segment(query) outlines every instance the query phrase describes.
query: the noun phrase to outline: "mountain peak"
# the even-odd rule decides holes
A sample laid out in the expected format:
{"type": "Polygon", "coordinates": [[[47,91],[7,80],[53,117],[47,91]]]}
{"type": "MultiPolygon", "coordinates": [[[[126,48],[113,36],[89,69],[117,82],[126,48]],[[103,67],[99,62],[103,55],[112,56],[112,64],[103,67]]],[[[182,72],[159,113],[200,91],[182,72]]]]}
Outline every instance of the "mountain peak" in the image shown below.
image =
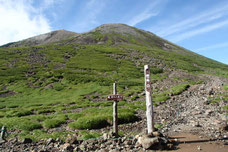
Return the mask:
{"type": "Polygon", "coordinates": [[[91,32],[99,31],[100,32],[103,34],[106,34],[117,33],[125,35],[127,34],[127,35],[131,34],[129,35],[139,36],[138,29],[135,28],[125,24],[114,23],[112,24],[104,24],[90,31],[91,32]]]}

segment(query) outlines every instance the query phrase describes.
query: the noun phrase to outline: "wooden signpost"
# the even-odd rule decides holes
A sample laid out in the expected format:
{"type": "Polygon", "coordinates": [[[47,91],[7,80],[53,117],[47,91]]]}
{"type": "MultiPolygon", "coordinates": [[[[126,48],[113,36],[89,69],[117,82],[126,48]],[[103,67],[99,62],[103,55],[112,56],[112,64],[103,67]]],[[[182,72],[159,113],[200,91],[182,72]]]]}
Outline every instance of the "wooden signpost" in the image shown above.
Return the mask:
{"type": "Polygon", "coordinates": [[[114,100],[113,107],[113,131],[115,136],[117,137],[118,135],[118,112],[117,105],[118,101],[123,100],[123,96],[121,95],[119,95],[117,94],[116,83],[113,83],[113,93],[112,95],[108,95],[108,98],[106,99],[110,100],[114,100]]]}
{"type": "Polygon", "coordinates": [[[153,106],[151,91],[151,87],[150,74],[150,70],[149,65],[145,65],[144,68],[145,80],[145,84],[146,100],[146,109],[147,125],[147,133],[149,134],[153,132],[154,130],[154,121],[153,106]]]}

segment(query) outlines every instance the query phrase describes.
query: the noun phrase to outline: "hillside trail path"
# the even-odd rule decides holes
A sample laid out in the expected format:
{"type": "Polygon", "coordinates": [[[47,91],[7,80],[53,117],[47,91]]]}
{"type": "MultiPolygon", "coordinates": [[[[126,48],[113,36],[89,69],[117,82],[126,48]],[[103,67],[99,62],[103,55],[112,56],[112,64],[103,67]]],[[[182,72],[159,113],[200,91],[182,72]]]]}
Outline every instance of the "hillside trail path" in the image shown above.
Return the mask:
{"type": "MultiPolygon", "coordinates": [[[[167,126],[171,128],[167,128],[168,136],[178,139],[180,143],[175,151],[186,152],[204,151],[207,152],[228,152],[228,145],[225,145],[224,142],[228,142],[228,140],[222,142],[217,140],[228,136],[228,132],[223,132],[220,130],[220,126],[225,123],[226,119],[224,110],[222,108],[225,104],[225,102],[218,103],[212,104],[208,104],[208,98],[223,92],[223,84],[227,84],[227,80],[214,76],[203,75],[202,76],[206,83],[192,86],[188,90],[169,101],[169,107],[165,106],[165,104],[163,108],[168,108],[169,110],[166,116],[170,121],[169,121],[167,126]]],[[[159,113],[161,109],[159,109],[158,113],[159,113]]]]}
{"type": "MultiPolygon", "coordinates": [[[[199,84],[193,85],[185,91],[179,95],[173,96],[166,102],[154,107],[155,124],[164,124],[160,130],[162,133],[170,137],[175,138],[181,142],[175,147],[178,149],[168,152],[196,152],[200,151],[205,152],[228,152],[228,145],[224,145],[226,143],[228,144],[228,140],[219,140],[227,136],[228,138],[228,132],[224,132],[220,130],[220,126],[225,123],[226,120],[225,113],[222,107],[226,106],[224,101],[217,103],[209,104],[208,98],[226,92],[223,88],[223,84],[228,84],[228,80],[215,76],[205,75],[201,75],[200,78],[206,82],[199,84]]],[[[143,120],[137,122],[121,126],[119,126],[119,129],[131,132],[142,132],[146,133],[146,118],[145,111],[138,111],[138,113],[143,120]]]]}

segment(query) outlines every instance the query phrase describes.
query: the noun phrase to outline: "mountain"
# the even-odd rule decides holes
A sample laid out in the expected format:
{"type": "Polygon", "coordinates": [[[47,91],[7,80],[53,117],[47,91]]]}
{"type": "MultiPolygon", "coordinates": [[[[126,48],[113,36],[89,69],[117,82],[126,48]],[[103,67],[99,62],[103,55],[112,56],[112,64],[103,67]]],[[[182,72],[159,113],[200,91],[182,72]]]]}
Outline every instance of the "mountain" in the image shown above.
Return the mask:
{"type": "Polygon", "coordinates": [[[33,37],[17,42],[14,42],[3,45],[3,47],[13,47],[30,46],[34,46],[48,44],[59,41],[67,39],[74,36],[79,35],[76,33],[64,30],[56,30],[58,31],[54,31],[44,34],[43,34],[33,37]]]}
{"type": "Polygon", "coordinates": [[[76,33],[63,30],[55,31],[17,42],[4,45],[0,48],[0,127],[4,125],[21,138],[29,137],[35,140],[39,140],[45,138],[62,138],[76,129],[84,131],[78,131],[78,137],[82,139],[101,136],[101,130],[92,130],[103,128],[103,132],[105,131],[109,132],[109,128],[112,124],[112,101],[107,101],[107,95],[112,93],[112,86],[113,82],[117,82],[117,90],[119,94],[123,94],[125,100],[118,103],[119,109],[119,123],[123,124],[120,129],[124,135],[129,134],[134,135],[142,131],[145,127],[145,117],[144,64],[150,64],[153,99],[155,107],[155,112],[156,128],[164,132],[172,131],[178,128],[185,130],[189,127],[190,128],[199,121],[203,131],[202,133],[215,137],[225,135],[220,131],[218,135],[220,125],[222,125],[226,114],[224,110],[228,109],[227,105],[228,97],[228,65],[223,64],[190,51],[157,36],[153,33],[122,24],[105,24],[85,33],[76,33]],[[210,129],[212,126],[217,132],[210,129]],[[210,121],[206,118],[210,116],[210,121]],[[216,120],[217,124],[212,121],[216,120]]]}

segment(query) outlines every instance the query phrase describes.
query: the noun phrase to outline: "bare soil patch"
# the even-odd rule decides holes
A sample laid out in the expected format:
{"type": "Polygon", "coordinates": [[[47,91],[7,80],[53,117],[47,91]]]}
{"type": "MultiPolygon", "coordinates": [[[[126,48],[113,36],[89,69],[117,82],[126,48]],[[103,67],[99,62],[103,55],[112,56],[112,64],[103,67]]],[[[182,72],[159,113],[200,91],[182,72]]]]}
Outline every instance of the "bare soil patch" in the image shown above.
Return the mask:
{"type": "Polygon", "coordinates": [[[226,145],[224,144],[228,142],[228,138],[227,140],[212,140],[208,138],[203,137],[191,134],[192,133],[176,133],[178,134],[174,134],[170,137],[177,139],[179,142],[180,143],[176,146],[177,150],[173,150],[168,152],[199,152],[197,151],[204,152],[227,152],[228,150],[228,145],[226,145]]]}

